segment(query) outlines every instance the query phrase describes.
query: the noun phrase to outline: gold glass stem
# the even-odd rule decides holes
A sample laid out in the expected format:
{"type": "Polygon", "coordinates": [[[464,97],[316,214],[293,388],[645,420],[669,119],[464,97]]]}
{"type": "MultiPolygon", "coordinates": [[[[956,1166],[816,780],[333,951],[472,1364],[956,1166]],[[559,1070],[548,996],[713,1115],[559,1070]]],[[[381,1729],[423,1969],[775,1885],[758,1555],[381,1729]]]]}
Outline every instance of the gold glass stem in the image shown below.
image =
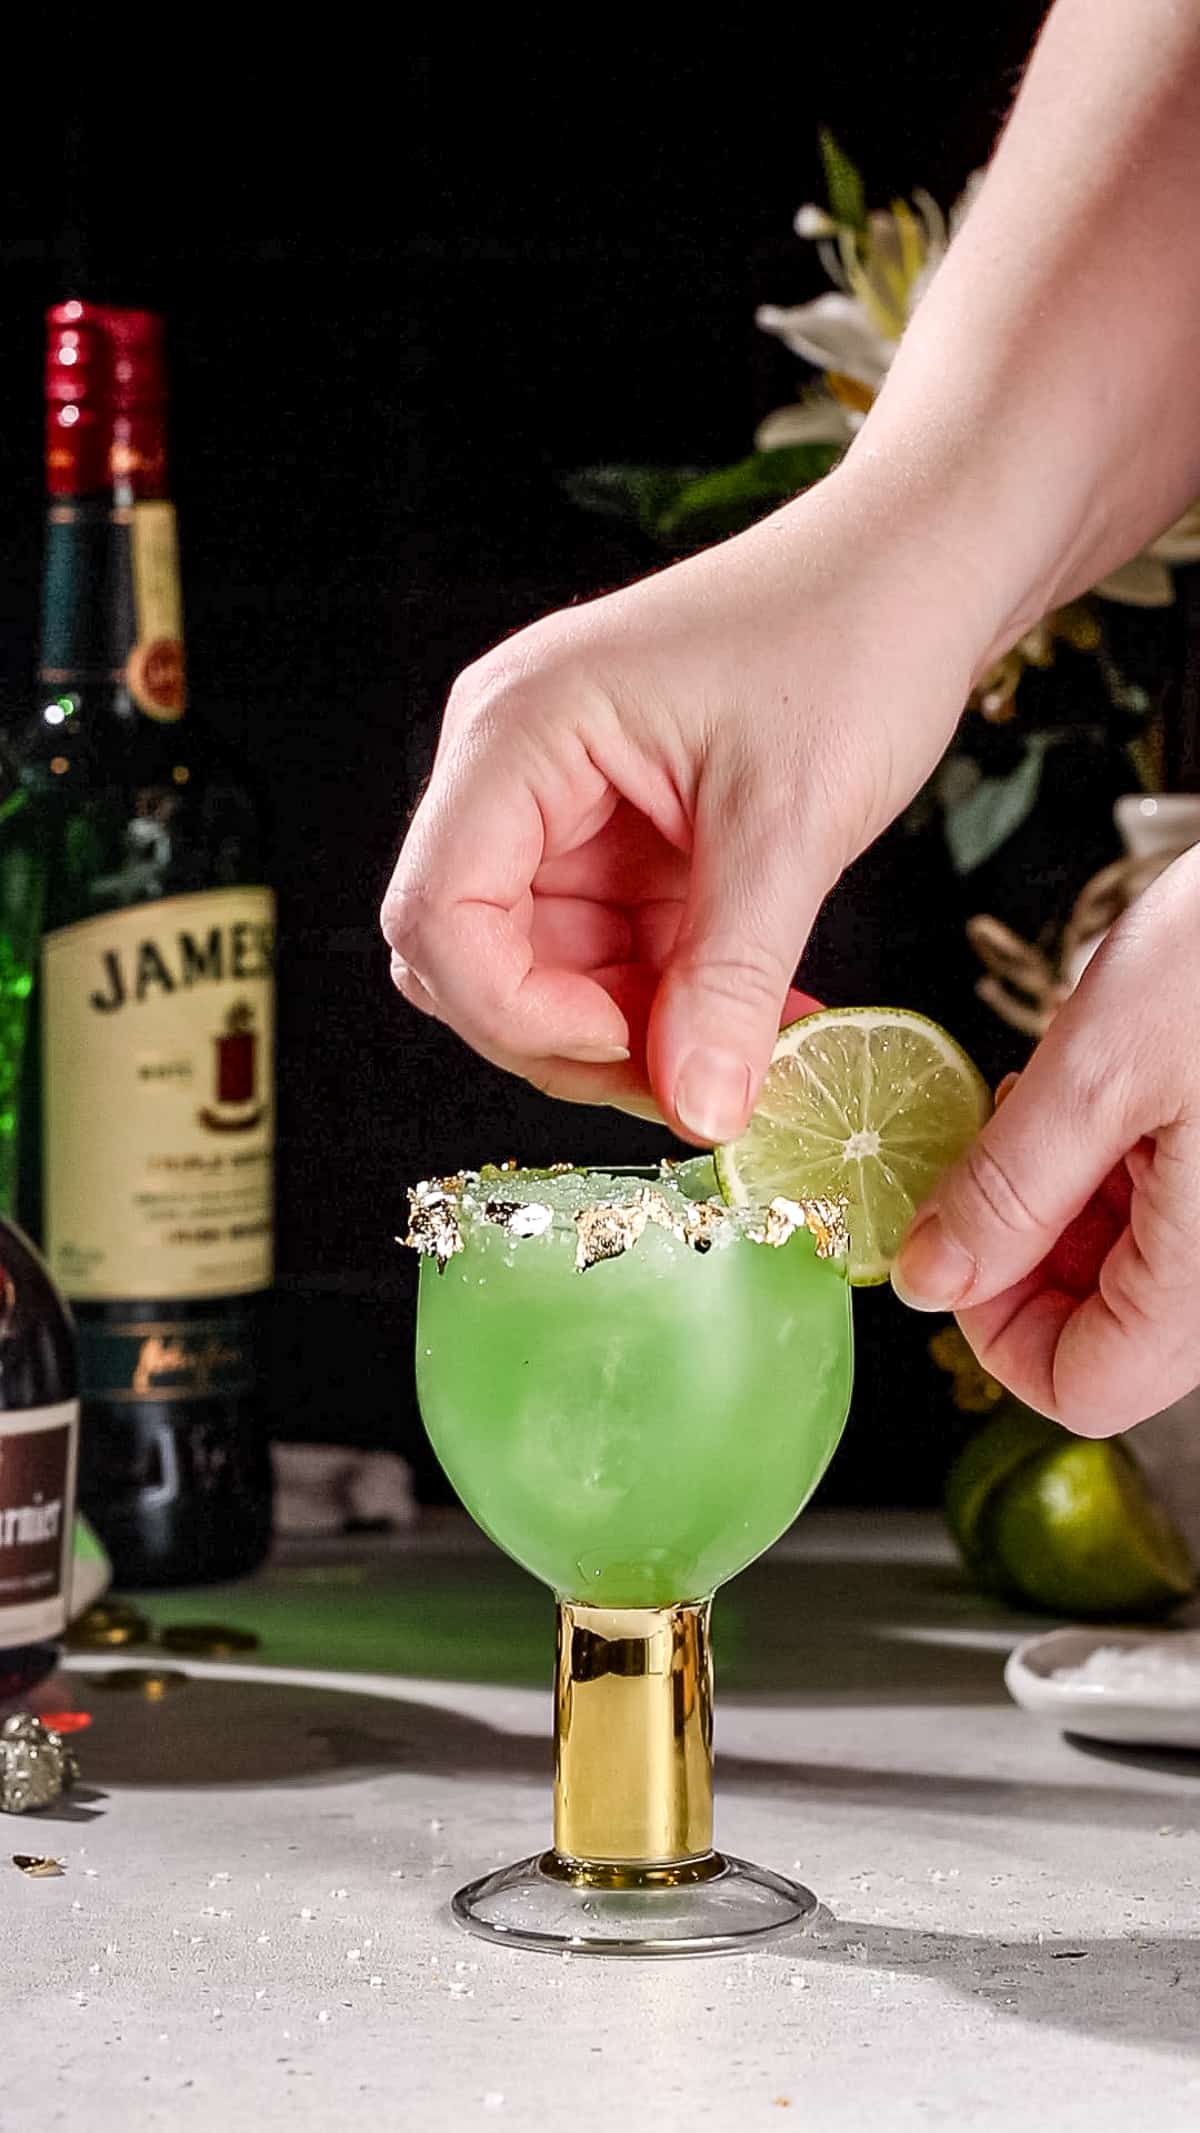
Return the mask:
{"type": "Polygon", "coordinates": [[[558,1612],[555,1811],[555,1848],[561,1862],[603,1867],[672,1868],[709,1859],[712,1845],[712,1674],[708,1635],[710,1602],[668,1608],[609,1610],[560,1601],[558,1612]]]}

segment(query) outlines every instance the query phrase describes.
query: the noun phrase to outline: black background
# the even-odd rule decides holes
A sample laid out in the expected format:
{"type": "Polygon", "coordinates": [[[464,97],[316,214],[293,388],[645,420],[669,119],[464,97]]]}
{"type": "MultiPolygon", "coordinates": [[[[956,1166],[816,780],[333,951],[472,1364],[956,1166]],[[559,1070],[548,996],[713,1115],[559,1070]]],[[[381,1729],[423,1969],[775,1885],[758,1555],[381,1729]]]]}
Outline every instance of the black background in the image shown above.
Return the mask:
{"type": "MultiPolygon", "coordinates": [[[[815,258],[790,232],[795,206],[821,194],[816,127],[831,123],[880,202],[923,183],[946,204],[990,148],[1042,9],[1022,3],[978,23],[917,8],[810,10],[804,35],[757,29],[672,50],[528,42],[387,57],[351,11],[338,49],[314,55],[304,81],[284,81],[274,57],[239,57],[196,102],[116,107],[75,57],[6,173],[0,390],[0,689],[10,711],[25,699],[33,666],[40,552],[42,308],[71,292],[161,308],[168,314],[193,702],[244,750],[268,793],[281,915],[279,1292],[274,1305],[272,1407],[279,1434],[397,1444],[438,1489],[413,1410],[410,1363],[413,1268],[395,1246],[407,1179],[492,1156],[633,1158],[659,1145],[652,1131],[608,1113],[563,1113],[484,1066],[393,996],[374,916],[455,670],[537,612],[631,575],[648,560],[631,534],[580,516],[563,497],[560,475],[589,460],[717,461],[746,451],[758,417],[794,392],[800,366],[753,328],[755,303],[796,300],[824,286],[815,258]]],[[[961,900],[937,839],[885,838],[828,906],[803,968],[810,987],[831,1000],[897,998],[939,1014],[998,1072],[1021,1049],[973,1004],[961,900]]],[[[859,1299],[860,1394],[828,1493],[863,1500],[923,1500],[936,1489],[948,1442],[944,1394],[923,1353],[930,1329],[872,1296],[859,1299]]]]}

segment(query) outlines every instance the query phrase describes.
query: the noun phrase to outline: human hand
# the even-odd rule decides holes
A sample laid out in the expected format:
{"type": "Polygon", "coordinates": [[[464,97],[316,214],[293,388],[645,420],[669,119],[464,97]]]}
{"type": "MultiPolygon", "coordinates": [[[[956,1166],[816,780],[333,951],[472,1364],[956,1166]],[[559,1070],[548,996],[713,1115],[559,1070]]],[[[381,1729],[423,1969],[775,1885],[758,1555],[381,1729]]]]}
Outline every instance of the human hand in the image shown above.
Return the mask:
{"type": "Polygon", "coordinates": [[[917,1215],[892,1277],[900,1295],[921,1309],[952,1309],[983,1366],[1023,1400],[1083,1435],[1111,1435],[1166,1407],[1200,1382],[1200,987],[1196,978],[1200,936],[1200,847],[1173,863],[1118,922],[976,1144],[917,1215]]]}
{"type": "Polygon", "coordinates": [[[382,910],[396,984],[411,1004],[446,1021],[486,1057],[558,1097],[661,1115],[685,1137],[705,1144],[734,1137],[751,1113],[814,913],[841,871],[911,797],[946,745],[994,626],[959,556],[939,562],[910,505],[890,524],[880,485],[855,485],[848,469],[747,534],[631,587],[528,628],[469,669],[452,692],[429,787],[415,815],[382,910]]]}

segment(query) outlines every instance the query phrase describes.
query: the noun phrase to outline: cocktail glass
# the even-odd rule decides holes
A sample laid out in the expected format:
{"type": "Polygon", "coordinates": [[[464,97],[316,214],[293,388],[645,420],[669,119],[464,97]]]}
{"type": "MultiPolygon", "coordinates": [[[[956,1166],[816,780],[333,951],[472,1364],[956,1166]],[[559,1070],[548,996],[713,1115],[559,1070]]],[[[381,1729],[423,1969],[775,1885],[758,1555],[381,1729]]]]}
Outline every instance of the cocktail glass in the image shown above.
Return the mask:
{"type": "Polygon", "coordinates": [[[411,1238],[422,1250],[416,1376],[423,1418],[443,1468],[483,1531],[554,1592],[558,1607],[553,1847],[469,1884],[452,1901],[457,1920],[485,1938],[526,1947],[641,1956],[708,1952],[742,1945],[795,1924],[816,1906],[809,1889],[713,1848],[711,1596],[788,1528],[822,1476],[843,1431],[852,1378],[851,1308],[838,1208],[777,1201],[771,1213],[737,1214],[687,1196],[665,1177],[575,1171],[566,1176],[475,1174],[417,1189],[411,1238]]]}

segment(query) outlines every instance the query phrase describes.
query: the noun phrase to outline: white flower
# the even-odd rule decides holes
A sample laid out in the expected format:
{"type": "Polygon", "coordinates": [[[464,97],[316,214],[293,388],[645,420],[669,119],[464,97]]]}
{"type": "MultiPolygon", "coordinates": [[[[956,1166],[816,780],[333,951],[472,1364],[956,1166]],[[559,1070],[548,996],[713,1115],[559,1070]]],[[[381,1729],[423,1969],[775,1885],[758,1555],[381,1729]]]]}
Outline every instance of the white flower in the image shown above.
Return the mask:
{"type": "Polygon", "coordinates": [[[836,236],[838,227],[834,218],[824,209],[813,203],[807,203],[798,210],[794,220],[795,231],[801,237],[807,239],[822,239],[836,236]]]}
{"type": "Polygon", "coordinates": [[[1200,559],[1200,505],[1199,501],[1139,553],[1099,582],[1095,589],[1102,597],[1123,604],[1146,608],[1165,607],[1174,603],[1174,587],[1170,565],[1186,564],[1200,559]]]}
{"type": "Polygon", "coordinates": [[[1168,565],[1147,550],[1135,556],[1097,583],[1094,589],[1101,597],[1121,604],[1144,608],[1170,607],[1174,598],[1173,582],[1168,565]]]}
{"type": "Polygon", "coordinates": [[[808,443],[826,443],[839,446],[848,445],[863,416],[847,408],[829,394],[817,393],[799,401],[783,406],[766,417],[757,430],[755,444],[759,452],[808,443]]]}
{"type": "MultiPolygon", "coordinates": [[[[885,377],[911,312],[948,247],[947,223],[935,201],[924,191],[915,192],[912,204],[897,200],[890,210],[871,214],[863,231],[841,225],[825,210],[809,202],[798,211],[794,224],[799,236],[817,240],[819,255],[836,289],[809,302],[791,307],[762,306],[756,322],[806,361],[865,390],[863,409],[850,405],[829,417],[832,428],[822,429],[813,401],[792,411],[781,409],[763,425],[770,442],[762,448],[826,437],[847,442],[885,377]]],[[[966,192],[954,212],[961,219],[968,197],[966,192]]]]}
{"type": "Polygon", "coordinates": [[[873,391],[879,389],[898,344],[877,330],[857,297],[832,292],[805,304],[784,308],[764,304],[755,317],[760,328],[779,337],[791,351],[820,368],[849,377],[873,391]]]}

